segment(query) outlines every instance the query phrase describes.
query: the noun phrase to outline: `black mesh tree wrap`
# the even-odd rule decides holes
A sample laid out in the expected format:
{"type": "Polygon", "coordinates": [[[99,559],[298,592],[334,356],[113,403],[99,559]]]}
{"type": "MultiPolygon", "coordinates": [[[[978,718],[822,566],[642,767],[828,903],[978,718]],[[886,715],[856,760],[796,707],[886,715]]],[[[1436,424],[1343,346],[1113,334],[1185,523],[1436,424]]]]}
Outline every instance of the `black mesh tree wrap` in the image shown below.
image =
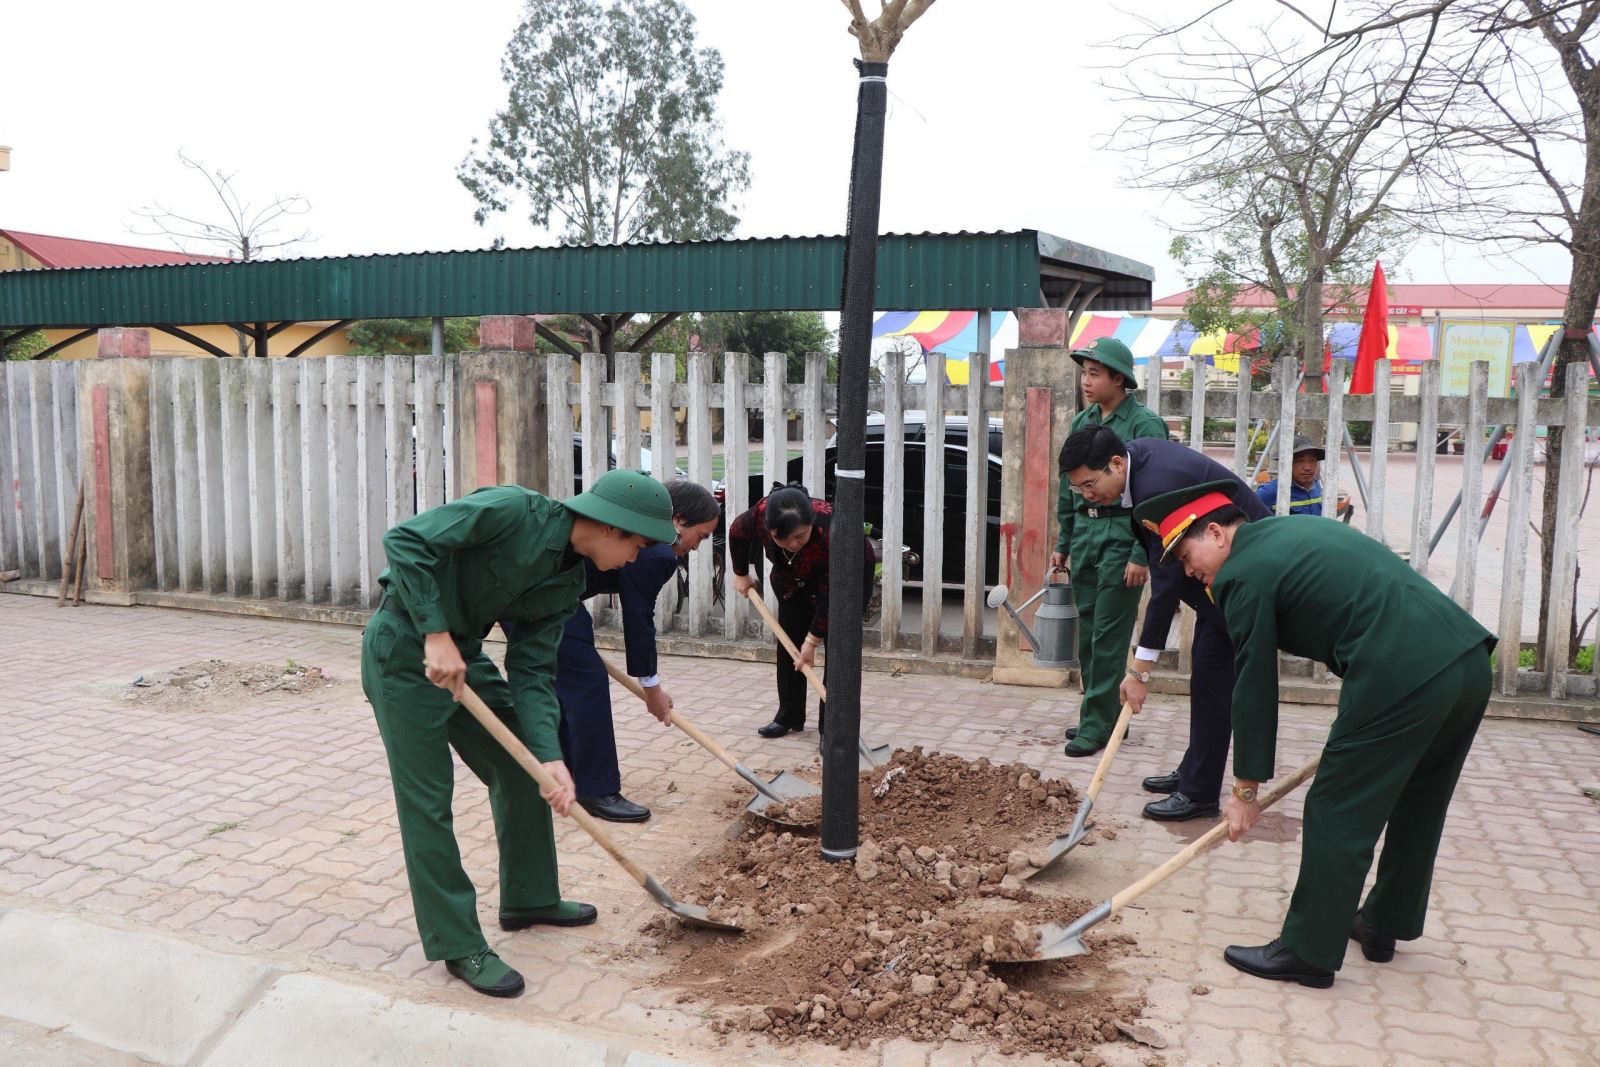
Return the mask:
{"type": "MultiPolygon", "coordinates": [[[[860,838],[857,794],[863,616],[867,595],[863,565],[864,480],[848,473],[864,470],[864,445],[885,123],[887,63],[857,62],[860,79],[851,177],[841,307],[836,466],[837,472],[829,569],[828,703],[823,755],[821,850],[830,859],[853,858],[860,838]]],[[[886,558],[895,566],[897,546],[888,546],[886,558]]]]}

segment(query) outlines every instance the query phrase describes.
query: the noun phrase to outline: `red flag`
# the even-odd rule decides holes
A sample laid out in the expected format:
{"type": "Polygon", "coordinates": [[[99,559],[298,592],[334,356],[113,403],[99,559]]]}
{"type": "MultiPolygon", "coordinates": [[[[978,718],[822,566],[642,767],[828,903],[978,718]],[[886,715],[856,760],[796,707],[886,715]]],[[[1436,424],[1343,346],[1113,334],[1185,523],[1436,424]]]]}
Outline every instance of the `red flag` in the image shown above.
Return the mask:
{"type": "Polygon", "coordinates": [[[1375,360],[1387,358],[1388,340],[1388,307],[1386,285],[1381,263],[1376,263],[1363,319],[1355,365],[1348,390],[1349,394],[1369,394],[1373,392],[1375,360]]]}

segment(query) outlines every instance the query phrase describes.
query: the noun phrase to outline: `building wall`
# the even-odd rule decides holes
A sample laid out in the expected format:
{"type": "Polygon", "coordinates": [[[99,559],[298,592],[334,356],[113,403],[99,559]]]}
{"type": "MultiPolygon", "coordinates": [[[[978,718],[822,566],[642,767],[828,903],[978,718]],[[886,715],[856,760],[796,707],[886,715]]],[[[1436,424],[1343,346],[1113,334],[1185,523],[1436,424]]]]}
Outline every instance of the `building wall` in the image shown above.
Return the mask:
{"type": "Polygon", "coordinates": [[[24,251],[4,236],[0,234],[0,271],[13,270],[38,269],[41,265],[38,261],[24,251]]]}
{"type": "MultiPolygon", "coordinates": [[[[150,354],[154,357],[209,357],[210,353],[179,338],[155,329],[150,329],[150,354]]],[[[269,352],[275,356],[285,355],[329,323],[325,322],[305,322],[289,327],[269,340],[269,352]]],[[[238,353],[237,336],[231,328],[219,325],[180,327],[232,354],[238,353]]],[[[319,341],[303,355],[311,356],[348,355],[349,342],[346,330],[341,329],[319,341]]],[[[93,334],[56,353],[55,359],[94,359],[98,352],[98,340],[93,334]]],[[[68,329],[48,329],[43,331],[52,345],[79,331],[68,329]]]]}

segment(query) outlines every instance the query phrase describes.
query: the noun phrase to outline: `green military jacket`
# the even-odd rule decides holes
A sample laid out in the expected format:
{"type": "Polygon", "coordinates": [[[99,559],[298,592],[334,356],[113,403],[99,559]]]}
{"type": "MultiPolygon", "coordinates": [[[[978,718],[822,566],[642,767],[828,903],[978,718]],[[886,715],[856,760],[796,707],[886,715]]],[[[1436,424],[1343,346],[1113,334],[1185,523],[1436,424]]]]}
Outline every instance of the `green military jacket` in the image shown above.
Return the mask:
{"type": "Polygon", "coordinates": [[[559,502],[518,486],[484,487],[465,497],[422,513],[390,529],[383,541],[389,565],[378,578],[390,597],[397,598],[421,634],[448,631],[460,642],[480,643],[497,621],[515,623],[515,637],[508,641],[505,663],[507,680],[524,734],[538,759],[546,762],[562,758],[557,737],[559,707],[553,686],[557,651],[566,622],[580,602],[585,586],[585,568],[569,546],[575,515],[559,502]]]}
{"type": "Polygon", "coordinates": [[[1229,556],[1209,590],[1222,612],[1235,649],[1237,674],[1232,707],[1234,770],[1239,779],[1261,781],[1273,778],[1278,709],[1278,650],[1322,662],[1343,680],[1338,716],[1376,717],[1469,650],[1481,646],[1492,650],[1494,636],[1384,545],[1343,524],[1314,516],[1290,516],[1261,519],[1237,527],[1229,556]]]}
{"type": "MultiPolygon", "coordinates": [[[[1107,419],[1102,419],[1100,406],[1095,404],[1078,413],[1071,422],[1069,434],[1089,426],[1102,424],[1115,431],[1124,442],[1140,438],[1168,439],[1164,421],[1129,393],[1107,419]]],[[[1059,529],[1056,551],[1068,554],[1076,567],[1080,562],[1077,557],[1087,545],[1085,538],[1090,524],[1098,521],[1087,514],[1092,506],[1080,495],[1072,492],[1063,471],[1059,488],[1057,516],[1059,529]]],[[[1098,552],[1103,552],[1108,545],[1127,545],[1130,561],[1141,566],[1147,565],[1147,554],[1130,521],[1125,518],[1122,522],[1108,523],[1096,532],[1100,534],[1098,552]]]]}

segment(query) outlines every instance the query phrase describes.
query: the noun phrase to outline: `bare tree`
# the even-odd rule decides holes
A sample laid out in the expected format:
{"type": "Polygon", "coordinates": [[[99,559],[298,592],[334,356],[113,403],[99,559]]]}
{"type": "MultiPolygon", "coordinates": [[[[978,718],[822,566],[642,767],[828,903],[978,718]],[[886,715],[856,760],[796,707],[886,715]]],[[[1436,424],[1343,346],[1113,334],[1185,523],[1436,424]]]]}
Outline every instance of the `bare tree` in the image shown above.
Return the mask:
{"type": "Polygon", "coordinates": [[[218,254],[241,262],[273,257],[286,249],[310,240],[307,229],[287,229],[292,218],[310,212],[310,202],[298,195],[276,197],[259,207],[241,196],[235,184],[239,172],[213,170],[180,150],[178,156],[183,165],[203,177],[222,209],[221,217],[215,219],[182,214],[158,201],[132,212],[148,222],[149,229],[129,228],[135,234],[168,236],[182,251],[218,254]]]}
{"type": "MultiPolygon", "coordinates": [[[[1562,338],[1549,384],[1552,398],[1565,396],[1567,367],[1587,361],[1600,293],[1600,53],[1600,0],[1363,0],[1346,8],[1343,24],[1326,24],[1326,49],[1340,49],[1355,41],[1391,41],[1419,23],[1441,26],[1444,45],[1432,55],[1440,77],[1456,83],[1446,108],[1430,114],[1407,115],[1408,121],[1435,125],[1454,143],[1453,168],[1445,174],[1460,198],[1474,209],[1459,225],[1439,228],[1449,237],[1503,246],[1556,245],[1571,256],[1562,338]]],[[[1569,441],[1565,427],[1549,427],[1542,504],[1539,633],[1539,660],[1545,660],[1557,509],[1558,480],[1547,473],[1559,469],[1565,447],[1585,447],[1581,427],[1569,441]]],[[[1314,26],[1317,22],[1287,0],[1276,3],[1314,26]]],[[[1574,656],[1580,645],[1575,602],[1572,625],[1574,656]]]]}
{"type": "Polygon", "coordinates": [[[1404,250],[1419,223],[1451,209],[1437,197],[1437,162],[1458,136],[1448,129],[1406,122],[1408,115],[1439,109],[1453,86],[1434,76],[1426,62],[1438,27],[1410,28],[1405,41],[1355,39],[1330,49],[1280,19],[1251,33],[1224,29],[1204,20],[1171,27],[1149,22],[1137,41],[1126,41],[1132,56],[1109,86],[1135,108],[1112,139],[1137,153],[1143,165],[1131,182],[1179,195],[1189,216],[1175,223],[1174,255],[1191,267],[1198,300],[1216,309],[1231,308],[1238,293],[1251,287],[1272,294],[1277,331],[1267,341],[1280,350],[1303,355],[1309,376],[1319,374],[1325,310],[1363,286],[1375,258],[1404,250]]]}
{"type": "MultiPolygon", "coordinates": [[[[219,216],[181,214],[157,200],[132,212],[145,221],[144,228],[129,226],[130,232],[148,236],[165,236],[184,252],[220,255],[241,262],[272,258],[310,239],[309,231],[292,226],[292,220],[309,212],[311,203],[300,195],[275,197],[261,207],[241,195],[235,183],[239,172],[212,169],[179,150],[180,163],[203,178],[221,209],[219,216]]],[[[235,325],[238,353],[243,358],[251,353],[251,334],[235,325]]]]}

